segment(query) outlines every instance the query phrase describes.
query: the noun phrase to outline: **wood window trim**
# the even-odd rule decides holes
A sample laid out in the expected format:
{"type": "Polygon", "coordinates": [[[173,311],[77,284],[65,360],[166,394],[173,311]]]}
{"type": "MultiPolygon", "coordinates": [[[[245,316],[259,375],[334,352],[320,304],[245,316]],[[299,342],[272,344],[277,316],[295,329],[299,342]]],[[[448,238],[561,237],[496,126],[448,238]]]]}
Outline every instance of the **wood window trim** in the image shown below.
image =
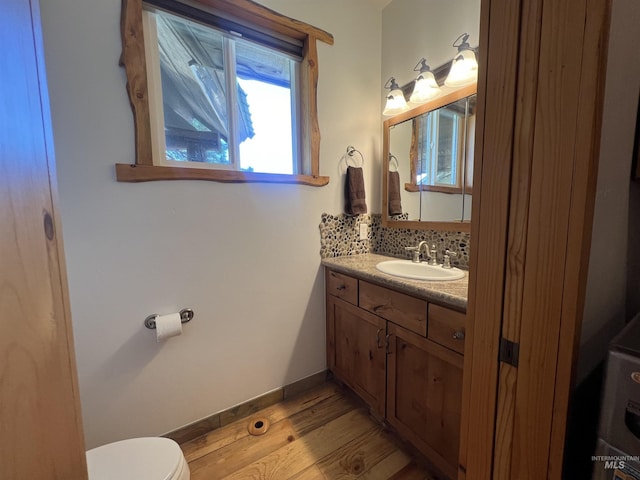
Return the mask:
{"type": "Polygon", "coordinates": [[[151,125],[146,60],[143,33],[142,0],[122,0],[121,22],[122,51],[119,64],[125,68],[128,94],[134,118],[135,138],[135,164],[116,164],[116,179],[120,182],[139,182],[163,180],[205,180],[223,182],[295,183],[320,187],[329,183],[329,177],[319,175],[320,132],[317,111],[318,58],[317,40],[333,46],[333,36],[327,32],[300,21],[285,16],[249,0],[197,0],[203,6],[221,10],[244,22],[260,26],[305,42],[301,64],[302,91],[301,108],[301,145],[304,151],[309,152],[310,174],[300,175],[275,174],[153,165],[151,125]]]}
{"type": "Polygon", "coordinates": [[[461,187],[441,185],[418,185],[414,183],[407,182],[404,187],[406,191],[411,192],[429,191],[434,192],[452,194],[461,194],[465,193],[461,187]]]}
{"type": "MultiPolygon", "coordinates": [[[[418,138],[417,129],[421,128],[418,124],[421,120],[422,116],[417,116],[412,121],[412,128],[410,152],[410,178],[412,181],[404,184],[405,191],[412,192],[430,191],[439,193],[458,194],[465,194],[462,187],[463,179],[463,169],[458,168],[457,174],[456,185],[449,185],[437,184],[433,185],[427,184],[419,185],[414,181],[417,177],[418,173],[418,168],[420,147],[418,144],[418,138]]],[[[458,138],[459,148],[466,149],[463,138],[458,138]]],[[[445,105],[439,108],[447,106],[445,105]]]]}

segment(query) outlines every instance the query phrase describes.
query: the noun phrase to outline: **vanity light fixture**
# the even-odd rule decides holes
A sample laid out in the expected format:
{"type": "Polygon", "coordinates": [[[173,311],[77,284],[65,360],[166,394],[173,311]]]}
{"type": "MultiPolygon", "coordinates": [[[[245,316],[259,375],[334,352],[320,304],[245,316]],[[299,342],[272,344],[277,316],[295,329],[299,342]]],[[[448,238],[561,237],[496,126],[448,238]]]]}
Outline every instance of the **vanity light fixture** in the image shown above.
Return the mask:
{"type": "Polygon", "coordinates": [[[413,70],[419,72],[419,73],[415,81],[413,92],[409,101],[413,104],[422,104],[440,95],[441,91],[432,71],[427,63],[425,58],[422,58],[416,65],[413,70]]]}
{"type": "Polygon", "coordinates": [[[477,76],[478,66],[476,53],[476,49],[471,48],[467,41],[470,34],[464,33],[454,41],[453,46],[457,47],[458,51],[452,62],[450,71],[444,83],[447,87],[459,87],[467,85],[477,81],[477,76]]]}
{"type": "Polygon", "coordinates": [[[396,82],[394,77],[390,77],[388,81],[385,83],[384,88],[390,90],[390,92],[386,97],[386,105],[382,115],[389,116],[398,114],[408,110],[408,106],[402,91],[396,82]]]}

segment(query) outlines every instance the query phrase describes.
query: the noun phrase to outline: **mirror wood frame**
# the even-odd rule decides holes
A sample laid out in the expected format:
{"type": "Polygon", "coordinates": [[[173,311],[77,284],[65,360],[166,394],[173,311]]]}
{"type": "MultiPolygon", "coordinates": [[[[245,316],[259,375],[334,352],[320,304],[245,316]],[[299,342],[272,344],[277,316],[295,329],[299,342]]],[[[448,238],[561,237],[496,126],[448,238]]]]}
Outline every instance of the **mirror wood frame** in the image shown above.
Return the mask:
{"type": "Polygon", "coordinates": [[[388,180],[390,144],[390,131],[391,127],[464,98],[477,93],[477,83],[454,90],[423,104],[385,120],[383,124],[383,150],[382,173],[382,227],[422,230],[434,230],[464,232],[471,232],[471,222],[449,222],[390,220],[388,213],[388,180]]]}

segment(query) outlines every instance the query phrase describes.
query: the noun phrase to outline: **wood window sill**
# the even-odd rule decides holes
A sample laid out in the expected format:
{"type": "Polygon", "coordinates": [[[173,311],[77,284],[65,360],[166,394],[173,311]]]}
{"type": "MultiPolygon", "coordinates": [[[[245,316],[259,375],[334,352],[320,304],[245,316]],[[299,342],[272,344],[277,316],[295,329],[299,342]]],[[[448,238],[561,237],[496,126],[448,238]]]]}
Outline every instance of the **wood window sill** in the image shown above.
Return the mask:
{"type": "Polygon", "coordinates": [[[457,194],[468,193],[470,192],[463,192],[462,188],[458,187],[452,187],[440,185],[419,185],[411,183],[405,183],[405,190],[409,192],[430,191],[444,193],[457,194]]]}
{"type": "Polygon", "coordinates": [[[331,179],[327,176],[276,174],[194,168],[190,167],[179,167],[131,164],[116,164],[116,178],[118,182],[139,182],[169,180],[200,180],[230,183],[279,183],[308,185],[317,187],[327,185],[331,179]]]}

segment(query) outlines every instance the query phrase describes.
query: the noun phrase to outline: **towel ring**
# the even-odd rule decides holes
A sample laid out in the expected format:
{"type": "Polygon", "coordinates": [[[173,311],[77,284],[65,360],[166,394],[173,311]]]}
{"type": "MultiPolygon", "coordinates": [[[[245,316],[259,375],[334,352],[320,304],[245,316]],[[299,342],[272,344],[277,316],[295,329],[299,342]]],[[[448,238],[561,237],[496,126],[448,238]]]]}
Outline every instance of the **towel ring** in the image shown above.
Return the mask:
{"type": "Polygon", "coordinates": [[[389,154],[389,171],[392,172],[398,172],[399,168],[399,166],[398,161],[396,157],[390,153],[389,154]],[[395,165],[395,170],[393,170],[391,169],[392,165],[395,165]]]}
{"type": "Polygon", "coordinates": [[[362,167],[364,164],[364,158],[361,152],[354,147],[352,146],[348,146],[346,151],[345,162],[347,166],[362,167]],[[361,161],[360,165],[357,165],[354,159],[354,165],[350,165],[349,163],[349,159],[353,159],[353,157],[356,152],[360,155],[361,161]]]}

